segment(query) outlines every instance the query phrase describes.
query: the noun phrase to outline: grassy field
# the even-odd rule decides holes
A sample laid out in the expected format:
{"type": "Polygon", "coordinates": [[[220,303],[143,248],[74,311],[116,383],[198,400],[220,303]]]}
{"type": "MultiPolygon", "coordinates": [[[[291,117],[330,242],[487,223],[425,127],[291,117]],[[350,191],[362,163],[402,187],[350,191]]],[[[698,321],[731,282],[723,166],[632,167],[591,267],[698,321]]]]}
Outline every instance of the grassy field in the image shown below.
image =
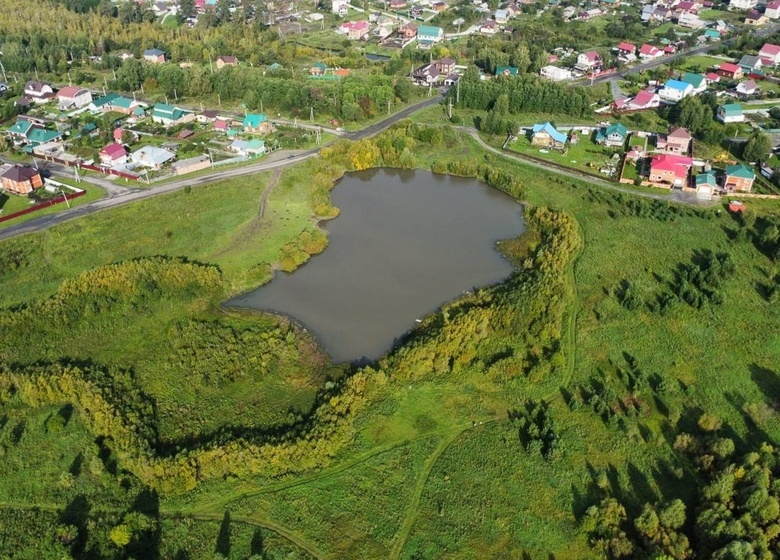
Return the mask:
{"type": "MultiPolygon", "coordinates": [[[[105,194],[103,189],[85,181],[77,184],[71,180],[65,180],[58,178],[59,182],[65,183],[86,191],[85,195],[72,199],[68,196],[69,203],[63,202],[57,205],[52,206],[9,220],[0,223],[0,228],[6,227],[22,223],[38,217],[44,215],[62,211],[64,207],[70,206],[72,208],[91,202],[100,198],[105,194]]],[[[22,196],[9,194],[2,194],[0,197],[0,209],[3,215],[8,215],[25,209],[30,207],[30,199],[22,196]]],[[[67,196],[70,191],[66,191],[67,196]]]]}
{"type": "MultiPolygon", "coordinates": [[[[158,496],[160,522],[157,549],[162,557],[212,558],[215,552],[232,559],[265,552],[268,558],[549,558],[596,558],[579,526],[584,511],[608,491],[637,513],[645,501],[691,497],[695,490],[687,463],[671,449],[675,433],[690,429],[702,409],[720,416],[738,449],[780,437],[780,418],[772,408],[757,429],[745,415],[744,404],[772,402],[776,397],[776,363],[780,363],[779,308],[766,302],[761,287],[778,269],[748,238],[733,235],[739,223],[718,208],[695,209],[652,202],[603,190],[483,152],[469,136],[459,136],[450,146],[434,148],[420,144],[414,153],[421,167],[437,159],[453,162],[473,160],[522,178],[527,205],[561,210],[574,218],[585,244],[564,280],[567,315],[563,332],[565,364],[541,379],[521,374],[507,378],[485,364],[467,360],[445,374],[433,365],[417,378],[405,379],[392,369],[401,357],[380,362],[388,377],[367,389],[369,405],[357,415],[351,443],[330,465],[301,475],[225,477],[202,483],[191,493],[158,496]],[[655,306],[659,295],[673,288],[676,272],[707,250],[731,254],[736,271],[721,287],[723,302],[696,309],[681,300],[662,313],[655,306]],[[507,411],[523,410],[528,400],[547,401],[559,443],[556,452],[545,459],[507,411]],[[599,415],[586,404],[573,410],[570,396],[592,381],[611,389],[613,412],[599,415]],[[640,302],[630,310],[620,298],[628,281],[640,302]],[[640,391],[627,378],[639,371],[651,381],[640,391]],[[599,473],[606,473],[609,489],[598,486],[599,473]]],[[[312,172],[324,162],[317,160],[285,171],[271,193],[265,216],[257,218],[260,195],[274,178],[267,174],[171,194],[103,213],[38,234],[0,243],[2,254],[21,266],[4,268],[1,302],[6,307],[53,294],[61,282],[97,265],[159,253],[219,264],[229,294],[266,281],[285,244],[312,228],[312,172]]],[[[68,357],[129,367],[156,404],[162,438],[179,438],[228,426],[267,426],[283,420],[288,408],[307,409],[326,377],[338,375],[298,340],[298,356],[290,356],[268,377],[207,385],[173,363],[166,340],[187,341],[170,330],[188,320],[214,322],[241,333],[275,326],[273,318],[224,313],[211,307],[165,305],[116,321],[98,342],[79,330],[51,337],[43,354],[26,353],[28,361],[58,356],[59,341],[68,341],[68,357]]],[[[129,475],[122,476],[134,491],[126,491],[106,466],[76,411],[67,423],[58,419],[58,408],[5,407],[2,429],[4,460],[18,468],[0,483],[0,502],[61,508],[84,491],[97,510],[119,511],[140,492],[129,475]],[[75,472],[71,467],[80,452],[89,460],[75,472]]],[[[773,201],[748,201],[749,211],[761,216],[780,214],[773,201]]],[[[529,236],[518,242],[531,251],[539,240],[529,236]]],[[[434,119],[437,108],[427,110],[425,118],[434,119]]],[[[431,364],[440,364],[431,345],[431,364]]],[[[432,318],[446,325],[448,314],[432,318]]],[[[517,304],[535,300],[525,293],[517,304]]],[[[583,138],[582,150],[594,146],[583,138]]],[[[468,331],[482,337],[482,327],[468,331]]]]}

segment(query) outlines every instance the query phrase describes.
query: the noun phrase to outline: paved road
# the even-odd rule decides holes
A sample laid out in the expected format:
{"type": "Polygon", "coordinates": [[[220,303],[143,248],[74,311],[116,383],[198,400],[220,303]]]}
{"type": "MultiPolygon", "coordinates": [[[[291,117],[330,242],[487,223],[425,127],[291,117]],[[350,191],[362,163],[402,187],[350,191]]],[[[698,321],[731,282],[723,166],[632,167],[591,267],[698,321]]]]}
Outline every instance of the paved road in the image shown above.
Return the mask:
{"type": "MultiPolygon", "coordinates": [[[[670,62],[679,58],[700,55],[716,49],[724,44],[730,44],[735,40],[733,38],[726,41],[709,43],[689,50],[680,51],[674,54],[636,65],[625,69],[618,72],[594,78],[592,82],[588,79],[581,80],[579,84],[584,85],[592,84],[595,85],[602,83],[620,79],[631,73],[641,72],[670,62]]],[[[774,24],[765,28],[753,32],[754,35],[760,37],[770,35],[780,29],[780,24],[774,24]]]]}
{"type": "MultiPolygon", "coordinates": [[[[197,186],[283,167],[301,162],[316,156],[320,148],[315,148],[296,152],[284,151],[275,152],[268,158],[258,162],[237,168],[216,171],[196,177],[188,177],[143,189],[139,188],[116,190],[108,196],[93,202],[57,213],[41,216],[20,224],[11,226],[0,230],[0,240],[19,235],[43,230],[62,223],[121,205],[175,191],[188,186],[197,186]]],[[[438,95],[414,104],[362,130],[345,134],[345,137],[355,140],[372,136],[421,109],[438,103],[442,98],[438,95]]]]}

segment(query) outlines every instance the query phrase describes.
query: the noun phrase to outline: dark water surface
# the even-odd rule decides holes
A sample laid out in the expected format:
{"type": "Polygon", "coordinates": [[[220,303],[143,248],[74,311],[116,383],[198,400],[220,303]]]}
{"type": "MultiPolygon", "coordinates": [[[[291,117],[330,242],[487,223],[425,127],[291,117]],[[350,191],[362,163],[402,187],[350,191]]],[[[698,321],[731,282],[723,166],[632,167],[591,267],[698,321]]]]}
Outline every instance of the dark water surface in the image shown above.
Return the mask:
{"type": "Polygon", "coordinates": [[[510,198],[475,180],[436,175],[429,172],[377,169],[345,175],[332,191],[333,204],[341,210],[339,217],[324,224],[329,236],[328,248],[292,274],[278,273],[270,283],[230,301],[227,305],[274,311],[293,317],[313,333],[336,362],[378,358],[390,349],[396,339],[415,326],[415,321],[468,290],[500,281],[510,274],[512,267],[495,249],[496,241],[517,236],[524,230],[520,205],[510,198]]]}

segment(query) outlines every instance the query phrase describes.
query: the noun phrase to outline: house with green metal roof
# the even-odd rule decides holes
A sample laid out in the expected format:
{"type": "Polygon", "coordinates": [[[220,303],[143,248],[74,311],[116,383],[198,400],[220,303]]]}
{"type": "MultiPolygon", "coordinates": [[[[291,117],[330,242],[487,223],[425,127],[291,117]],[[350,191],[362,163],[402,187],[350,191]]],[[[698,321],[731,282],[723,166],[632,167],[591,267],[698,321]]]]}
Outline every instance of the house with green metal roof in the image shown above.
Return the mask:
{"type": "Polygon", "coordinates": [[[610,147],[623,147],[628,136],[628,130],[626,126],[621,123],[613,123],[605,127],[598,130],[595,137],[595,142],[610,147]]]}
{"type": "Polygon", "coordinates": [[[725,170],[724,187],[727,191],[731,191],[748,192],[752,190],[752,186],[756,176],[754,172],[741,162],[733,165],[726,166],[725,170]]]}
{"type": "Polygon", "coordinates": [[[140,107],[140,103],[133,99],[127,97],[121,96],[114,101],[113,105],[113,109],[118,112],[128,115],[132,114],[134,110],[138,107],[140,107]]]}
{"type": "Polygon", "coordinates": [[[33,127],[34,125],[31,121],[24,119],[19,119],[8,129],[8,133],[12,140],[26,140],[29,132],[33,127]]]}
{"type": "Polygon", "coordinates": [[[417,37],[418,47],[425,48],[430,48],[433,44],[437,43],[443,39],[444,35],[442,28],[434,26],[419,26],[418,28],[417,37]]]}
{"type": "Polygon", "coordinates": [[[268,120],[266,116],[262,114],[247,113],[242,123],[242,126],[246,132],[257,133],[263,132],[263,129],[267,129],[267,126],[263,126],[268,120]]]}
{"type": "Polygon", "coordinates": [[[166,126],[171,126],[192,121],[194,118],[194,112],[184,110],[171,105],[161,103],[157,103],[154,107],[152,113],[152,118],[153,122],[166,126]]]}
{"type": "Polygon", "coordinates": [[[705,30],[704,37],[711,41],[719,41],[721,38],[721,34],[715,29],[709,28],[705,30]]]}
{"type": "Polygon", "coordinates": [[[60,132],[52,130],[37,127],[33,127],[29,132],[27,136],[27,140],[30,146],[34,147],[54,141],[61,140],[62,136],[60,132]]]}
{"type": "Polygon", "coordinates": [[[517,67],[509,66],[497,66],[495,72],[495,76],[510,76],[514,77],[518,75],[519,71],[517,67]]]}
{"type": "Polygon", "coordinates": [[[121,97],[118,93],[111,92],[100,98],[93,100],[88,107],[90,111],[94,112],[98,112],[109,111],[113,109],[113,105],[115,101],[121,97]]]}
{"type": "Polygon", "coordinates": [[[310,75],[315,76],[319,76],[324,75],[327,70],[327,65],[322,62],[317,62],[312,65],[309,70],[310,75]]]}
{"type": "Polygon", "coordinates": [[[716,119],[725,124],[725,123],[744,122],[745,120],[741,104],[736,103],[719,106],[716,111],[716,119]]]}
{"type": "Polygon", "coordinates": [[[690,84],[693,88],[693,94],[700,93],[706,90],[707,84],[705,76],[698,74],[689,72],[685,72],[680,78],[681,82],[690,84]]]}
{"type": "Polygon", "coordinates": [[[699,199],[710,200],[718,187],[717,179],[714,172],[709,171],[695,175],[695,184],[696,194],[699,199]]]}

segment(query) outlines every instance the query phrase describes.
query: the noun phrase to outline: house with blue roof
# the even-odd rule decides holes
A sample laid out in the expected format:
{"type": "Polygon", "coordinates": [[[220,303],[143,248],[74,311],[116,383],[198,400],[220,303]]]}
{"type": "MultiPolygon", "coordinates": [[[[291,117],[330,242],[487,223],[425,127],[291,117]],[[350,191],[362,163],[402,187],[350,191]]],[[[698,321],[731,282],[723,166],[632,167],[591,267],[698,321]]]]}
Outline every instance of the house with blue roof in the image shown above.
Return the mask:
{"type": "Polygon", "coordinates": [[[268,131],[268,125],[265,125],[269,119],[263,114],[247,113],[242,123],[242,126],[245,132],[254,133],[264,133],[268,131]]]}
{"type": "Polygon", "coordinates": [[[194,112],[181,109],[171,105],[161,103],[157,103],[153,108],[152,113],[152,118],[153,122],[167,127],[192,121],[195,117],[194,112]]]}
{"type": "Polygon", "coordinates": [[[675,103],[692,94],[694,90],[694,88],[692,84],[678,80],[670,79],[664,85],[659,92],[659,95],[662,101],[669,103],[675,103]]]}
{"type": "Polygon", "coordinates": [[[531,134],[531,142],[533,146],[546,148],[547,147],[559,148],[564,146],[567,140],[567,135],[559,131],[549,122],[547,122],[540,124],[535,124],[532,129],[531,134]]]}

